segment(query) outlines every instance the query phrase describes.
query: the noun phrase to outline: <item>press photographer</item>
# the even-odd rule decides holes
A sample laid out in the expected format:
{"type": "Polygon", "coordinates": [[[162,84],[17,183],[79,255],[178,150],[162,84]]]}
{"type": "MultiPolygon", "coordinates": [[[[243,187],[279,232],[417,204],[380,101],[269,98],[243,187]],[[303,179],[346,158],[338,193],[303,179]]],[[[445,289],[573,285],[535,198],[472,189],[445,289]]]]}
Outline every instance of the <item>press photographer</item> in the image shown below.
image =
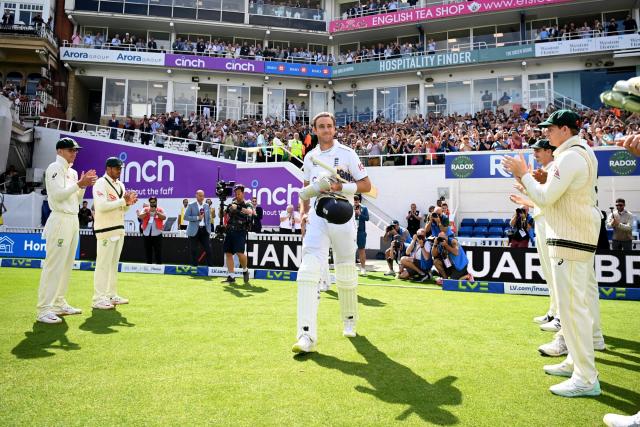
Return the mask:
{"type": "Polygon", "coordinates": [[[234,192],[235,196],[225,210],[225,214],[228,219],[223,247],[226,259],[228,272],[228,276],[222,283],[236,283],[233,277],[234,269],[234,262],[233,255],[237,255],[238,259],[243,270],[243,279],[245,284],[249,284],[249,274],[247,266],[247,257],[245,253],[247,234],[251,225],[254,212],[252,203],[245,200],[244,192],[245,188],[243,185],[239,184],[234,187],[234,192]]]}
{"type": "MultiPolygon", "coordinates": [[[[463,280],[473,281],[472,275],[467,271],[468,261],[465,251],[458,243],[457,239],[452,236],[448,236],[442,231],[436,239],[431,253],[434,265],[442,279],[463,280]]],[[[437,284],[442,284],[440,280],[437,284]]]]}
{"type": "Polygon", "coordinates": [[[527,209],[520,207],[516,209],[516,210],[510,222],[511,230],[506,231],[509,238],[511,248],[527,248],[529,244],[529,237],[530,239],[529,231],[532,225],[533,220],[528,215],[527,209]]]}
{"type": "Polygon", "coordinates": [[[400,262],[400,258],[405,254],[405,241],[407,241],[409,237],[409,233],[405,229],[401,228],[398,221],[394,220],[386,229],[383,238],[384,242],[390,242],[390,246],[385,252],[385,258],[389,267],[389,271],[384,274],[387,276],[394,276],[395,274],[393,267],[394,261],[399,264],[400,262]]]}
{"type": "Polygon", "coordinates": [[[427,238],[424,228],[418,229],[411,242],[406,249],[406,255],[401,258],[400,263],[400,269],[399,279],[406,280],[415,279],[421,281],[425,281],[431,278],[430,272],[433,265],[431,257],[431,248],[434,238],[427,238]]]}

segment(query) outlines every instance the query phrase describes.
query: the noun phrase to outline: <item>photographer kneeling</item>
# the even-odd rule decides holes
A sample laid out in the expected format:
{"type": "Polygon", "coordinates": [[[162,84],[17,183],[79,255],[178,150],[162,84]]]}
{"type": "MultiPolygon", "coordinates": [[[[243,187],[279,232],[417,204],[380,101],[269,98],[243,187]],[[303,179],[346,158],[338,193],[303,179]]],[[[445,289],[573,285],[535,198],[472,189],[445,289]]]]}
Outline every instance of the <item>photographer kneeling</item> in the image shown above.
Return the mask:
{"type": "MultiPolygon", "coordinates": [[[[468,261],[465,251],[458,243],[454,236],[447,236],[445,232],[441,232],[437,237],[431,253],[434,265],[442,279],[463,280],[474,281],[473,276],[467,271],[468,261]]],[[[441,281],[435,283],[442,285],[441,281]]]]}
{"type": "Polygon", "coordinates": [[[420,227],[406,250],[406,256],[403,256],[400,261],[400,272],[398,278],[402,280],[409,280],[415,278],[420,281],[424,281],[431,278],[430,272],[433,265],[431,254],[431,242],[426,237],[426,230],[420,227]]]}
{"type": "Polygon", "coordinates": [[[230,204],[225,210],[225,214],[228,215],[228,221],[223,248],[226,259],[227,267],[229,275],[222,283],[236,283],[233,276],[234,270],[234,263],[233,254],[237,255],[241,266],[243,270],[243,279],[245,284],[249,283],[248,261],[245,252],[247,234],[250,226],[253,213],[253,205],[244,199],[244,186],[239,184],[234,187],[235,197],[230,204]]]}
{"type": "Polygon", "coordinates": [[[404,256],[406,247],[404,243],[408,240],[409,236],[407,231],[401,228],[398,221],[394,220],[386,229],[383,238],[384,241],[390,241],[390,245],[385,252],[385,258],[389,267],[389,271],[383,274],[386,276],[395,276],[393,265],[394,261],[400,264],[401,257],[404,256]]]}

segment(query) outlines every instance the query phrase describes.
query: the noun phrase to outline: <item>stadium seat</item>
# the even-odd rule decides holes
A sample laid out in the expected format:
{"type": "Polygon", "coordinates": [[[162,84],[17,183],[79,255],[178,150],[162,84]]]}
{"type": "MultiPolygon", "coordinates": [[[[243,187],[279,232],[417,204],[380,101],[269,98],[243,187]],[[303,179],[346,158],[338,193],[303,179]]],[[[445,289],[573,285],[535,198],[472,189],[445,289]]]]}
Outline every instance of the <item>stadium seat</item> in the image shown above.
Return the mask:
{"type": "Polygon", "coordinates": [[[460,224],[460,227],[474,227],[475,225],[475,220],[472,218],[464,218],[460,224]]]}
{"type": "Polygon", "coordinates": [[[462,226],[458,231],[458,236],[461,237],[472,237],[473,231],[473,227],[467,226],[462,226]]]}
{"type": "Polygon", "coordinates": [[[500,228],[504,227],[504,222],[502,219],[494,218],[490,220],[490,224],[489,224],[491,228],[496,227],[500,227],[500,228]]]}
{"type": "Polygon", "coordinates": [[[510,228],[511,226],[510,224],[511,218],[508,218],[504,220],[504,227],[506,228],[510,228]]]}
{"type": "Polygon", "coordinates": [[[479,227],[475,227],[473,228],[472,237],[487,237],[488,232],[488,228],[486,226],[483,226],[479,227]]]}
{"type": "Polygon", "coordinates": [[[478,227],[489,227],[490,221],[489,223],[489,219],[485,218],[478,218],[477,220],[476,218],[475,226],[478,227]]]}
{"type": "Polygon", "coordinates": [[[492,238],[499,238],[503,237],[504,232],[502,227],[490,227],[487,233],[487,237],[492,238]]]}

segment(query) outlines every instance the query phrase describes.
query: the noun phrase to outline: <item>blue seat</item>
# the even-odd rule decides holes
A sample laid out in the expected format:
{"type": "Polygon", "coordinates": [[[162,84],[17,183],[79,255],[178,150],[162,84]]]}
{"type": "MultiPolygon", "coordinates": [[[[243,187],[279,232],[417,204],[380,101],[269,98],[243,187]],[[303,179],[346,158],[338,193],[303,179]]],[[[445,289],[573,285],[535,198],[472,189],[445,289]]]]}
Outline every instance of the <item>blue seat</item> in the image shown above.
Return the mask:
{"type": "Polygon", "coordinates": [[[484,226],[480,226],[482,227],[474,227],[473,230],[472,237],[487,237],[488,232],[488,228],[484,226]]]}
{"type": "Polygon", "coordinates": [[[511,218],[508,218],[504,220],[504,227],[506,228],[510,228],[511,226],[510,224],[511,218]]]}
{"type": "Polygon", "coordinates": [[[499,238],[503,237],[504,232],[502,227],[490,227],[487,233],[487,237],[492,238],[499,238]]]}
{"type": "Polygon", "coordinates": [[[458,236],[461,237],[472,237],[473,229],[473,227],[467,226],[462,226],[458,231],[458,236]]]}
{"type": "Polygon", "coordinates": [[[489,219],[485,218],[478,218],[475,223],[475,227],[489,227],[489,219]]]}
{"type": "Polygon", "coordinates": [[[460,227],[474,227],[475,225],[475,220],[472,218],[464,218],[460,224],[460,227]]]}
{"type": "Polygon", "coordinates": [[[490,220],[490,224],[488,225],[491,227],[504,227],[504,220],[502,219],[494,218],[490,220]]]}

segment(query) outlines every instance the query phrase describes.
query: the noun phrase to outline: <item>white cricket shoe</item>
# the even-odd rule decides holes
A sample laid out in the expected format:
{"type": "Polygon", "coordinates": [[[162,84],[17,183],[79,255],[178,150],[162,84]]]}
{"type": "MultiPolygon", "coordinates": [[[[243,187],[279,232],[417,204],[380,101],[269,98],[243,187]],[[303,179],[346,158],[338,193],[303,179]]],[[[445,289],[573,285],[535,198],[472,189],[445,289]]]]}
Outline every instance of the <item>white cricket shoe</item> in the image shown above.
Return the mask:
{"type": "Polygon", "coordinates": [[[292,348],[292,352],[300,354],[301,353],[308,353],[316,351],[316,345],[307,334],[303,334],[293,346],[292,348]]]}
{"type": "Polygon", "coordinates": [[[395,276],[396,273],[392,270],[390,270],[386,272],[385,271],[384,276],[395,276]]]}
{"type": "Polygon", "coordinates": [[[544,324],[540,325],[540,329],[543,331],[552,332],[556,332],[560,331],[561,327],[561,322],[559,317],[556,317],[552,320],[544,324]]]}
{"type": "Polygon", "coordinates": [[[596,351],[605,351],[607,350],[604,338],[601,339],[593,341],[594,349],[596,351]]]}
{"type": "Polygon", "coordinates": [[[601,394],[601,388],[598,380],[596,379],[595,383],[591,385],[583,383],[579,380],[571,378],[563,382],[550,387],[549,390],[554,394],[565,397],[597,396],[601,394]]]}
{"type": "Polygon", "coordinates": [[[356,332],[356,321],[353,319],[348,319],[344,321],[343,337],[353,338],[356,337],[357,333],[356,332]]]}
{"type": "Polygon", "coordinates": [[[533,322],[541,325],[550,322],[554,319],[554,316],[552,316],[547,313],[543,316],[534,317],[533,320],[533,322]]]}
{"type": "Polygon", "coordinates": [[[37,317],[37,321],[42,323],[53,324],[61,323],[63,320],[51,311],[49,311],[42,314],[37,317]]]}
{"type": "Polygon", "coordinates": [[[116,295],[110,298],[110,303],[115,306],[116,305],[122,305],[130,303],[128,299],[116,295]]]}
{"type": "Polygon", "coordinates": [[[541,345],[538,349],[542,356],[557,357],[569,354],[568,353],[568,349],[565,342],[563,335],[559,335],[554,338],[554,340],[546,344],[541,345]]]}
{"type": "Polygon", "coordinates": [[[76,308],[75,308],[67,304],[66,305],[54,309],[54,313],[58,316],[73,315],[81,314],[83,310],[76,308]]]}
{"type": "Polygon", "coordinates": [[[573,366],[565,361],[559,364],[549,365],[544,365],[543,369],[546,374],[556,376],[571,377],[573,373],[573,366]]]}
{"type": "Polygon", "coordinates": [[[360,275],[362,276],[366,276],[367,274],[366,268],[364,267],[360,267],[360,275]]]}
{"type": "Polygon", "coordinates": [[[105,299],[102,299],[97,301],[92,304],[92,308],[103,310],[107,310],[114,309],[115,306],[112,303],[105,299]]]}
{"type": "Polygon", "coordinates": [[[608,427],[640,427],[640,411],[636,414],[631,416],[627,416],[609,413],[604,416],[603,421],[608,427]]]}

